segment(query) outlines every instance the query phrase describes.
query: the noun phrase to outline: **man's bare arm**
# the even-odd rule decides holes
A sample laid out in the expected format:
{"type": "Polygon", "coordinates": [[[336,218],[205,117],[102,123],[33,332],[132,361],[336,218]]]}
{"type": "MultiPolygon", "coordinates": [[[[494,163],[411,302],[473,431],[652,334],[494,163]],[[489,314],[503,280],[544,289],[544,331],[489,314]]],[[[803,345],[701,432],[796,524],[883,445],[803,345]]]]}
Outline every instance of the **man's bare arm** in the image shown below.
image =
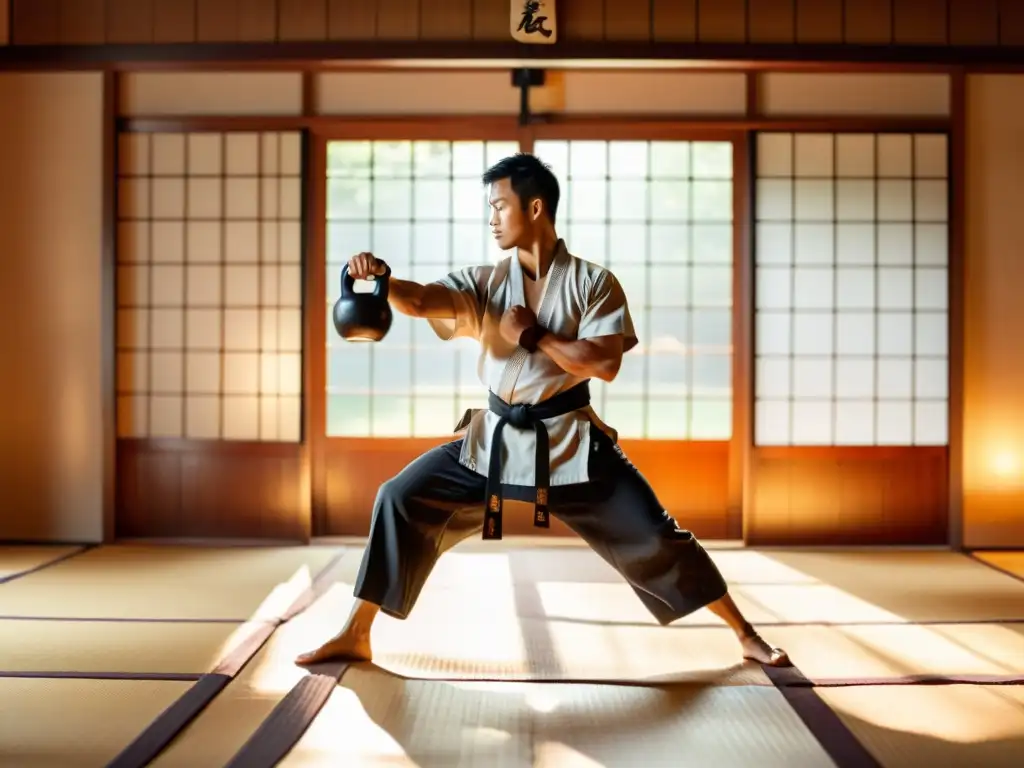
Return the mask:
{"type": "Polygon", "coordinates": [[[455,304],[449,290],[440,284],[430,284],[424,285],[410,281],[402,280],[391,277],[389,281],[389,302],[396,311],[412,317],[435,319],[456,319],[455,304]]]}
{"type": "MultiPolygon", "coordinates": [[[[457,314],[455,304],[451,294],[446,288],[437,284],[422,285],[412,281],[401,280],[389,275],[388,292],[389,304],[398,312],[412,317],[436,319],[455,319],[457,314]]],[[[378,279],[389,272],[387,264],[369,252],[361,252],[350,259],[347,265],[348,274],[354,280],[365,280],[373,276],[378,279]]]]}
{"type": "Polygon", "coordinates": [[[621,366],[624,347],[623,335],[619,334],[602,336],[583,340],[567,340],[549,332],[542,337],[537,345],[538,349],[544,352],[565,371],[579,378],[595,378],[609,383],[615,379],[621,366]]]}

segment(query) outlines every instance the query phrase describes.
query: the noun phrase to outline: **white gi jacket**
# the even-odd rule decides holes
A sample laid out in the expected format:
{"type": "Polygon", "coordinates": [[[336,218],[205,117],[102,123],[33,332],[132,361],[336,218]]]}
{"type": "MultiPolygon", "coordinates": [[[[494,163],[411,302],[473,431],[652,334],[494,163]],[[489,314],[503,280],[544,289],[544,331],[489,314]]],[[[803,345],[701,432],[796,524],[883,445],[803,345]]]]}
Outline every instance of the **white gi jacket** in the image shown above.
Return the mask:
{"type": "MultiPolygon", "coordinates": [[[[456,319],[430,319],[431,327],[442,340],[471,336],[481,343],[477,371],[482,383],[509,404],[542,402],[585,381],[566,372],[540,349],[532,354],[502,339],[498,327],[502,316],[509,307],[526,304],[522,268],[515,252],[495,265],[471,267],[456,271],[436,282],[450,290],[456,309],[456,319]]],[[[624,335],[624,352],[638,344],[624,291],[610,270],[571,255],[559,239],[548,274],[537,318],[541,325],[564,339],[585,339],[617,334],[624,335]]],[[[550,480],[552,487],[589,482],[590,429],[597,427],[616,440],[618,435],[589,407],[545,421],[550,441],[550,480]]],[[[536,434],[531,430],[505,429],[501,437],[503,448],[501,484],[535,486],[536,434]]],[[[486,477],[493,431],[500,417],[488,410],[477,410],[466,428],[460,459],[462,465],[486,477]]]]}

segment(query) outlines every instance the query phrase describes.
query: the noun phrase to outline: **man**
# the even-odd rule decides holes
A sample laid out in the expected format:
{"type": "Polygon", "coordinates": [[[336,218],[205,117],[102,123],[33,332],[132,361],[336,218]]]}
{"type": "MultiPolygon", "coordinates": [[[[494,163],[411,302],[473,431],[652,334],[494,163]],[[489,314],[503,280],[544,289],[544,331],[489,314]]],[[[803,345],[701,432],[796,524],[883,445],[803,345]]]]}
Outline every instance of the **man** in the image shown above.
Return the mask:
{"type": "MultiPolygon", "coordinates": [[[[717,568],[690,532],[679,529],[659,503],[653,491],[616,445],[617,436],[590,408],[588,382],[593,377],[610,383],[617,375],[623,354],[638,343],[622,287],[610,271],[569,254],[554,230],[560,190],[553,173],[533,155],[519,154],[500,161],[483,175],[492,212],[490,224],[500,249],[514,253],[495,265],[466,268],[426,286],[388,276],[390,304],[400,313],[428,320],[440,338],[471,337],[481,342],[480,377],[491,393],[489,408],[463,418],[464,436],[425,453],[380,487],[373,512],[371,529],[355,587],[356,604],[340,633],[319,648],[296,659],[302,665],[334,659],[371,660],[370,629],[379,610],[401,620],[407,617],[439,556],[482,528],[484,538],[501,538],[503,499],[513,498],[534,503],[536,527],[547,527],[550,509],[623,576],[659,623],[666,625],[705,606],[723,619],[736,633],[744,658],[776,666],[789,666],[786,652],[768,645],[738,611],[717,568]]],[[[387,266],[371,254],[363,252],[349,260],[349,274],[356,279],[388,275],[387,266]]]]}

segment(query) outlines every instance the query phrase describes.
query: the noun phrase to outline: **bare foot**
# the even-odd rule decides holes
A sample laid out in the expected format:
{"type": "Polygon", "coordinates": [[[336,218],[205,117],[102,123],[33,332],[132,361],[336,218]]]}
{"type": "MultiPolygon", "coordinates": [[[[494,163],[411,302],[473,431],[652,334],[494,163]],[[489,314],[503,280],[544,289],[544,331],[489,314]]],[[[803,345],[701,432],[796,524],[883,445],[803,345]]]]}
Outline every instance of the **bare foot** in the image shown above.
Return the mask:
{"type": "Polygon", "coordinates": [[[773,667],[789,667],[793,664],[784,650],[770,646],[758,633],[741,639],[741,644],[744,658],[773,667]]]}
{"type": "Polygon", "coordinates": [[[301,665],[315,664],[330,661],[347,661],[360,662],[372,660],[372,651],[369,636],[343,633],[323,644],[315,650],[300,655],[296,658],[295,663],[301,665]]]}

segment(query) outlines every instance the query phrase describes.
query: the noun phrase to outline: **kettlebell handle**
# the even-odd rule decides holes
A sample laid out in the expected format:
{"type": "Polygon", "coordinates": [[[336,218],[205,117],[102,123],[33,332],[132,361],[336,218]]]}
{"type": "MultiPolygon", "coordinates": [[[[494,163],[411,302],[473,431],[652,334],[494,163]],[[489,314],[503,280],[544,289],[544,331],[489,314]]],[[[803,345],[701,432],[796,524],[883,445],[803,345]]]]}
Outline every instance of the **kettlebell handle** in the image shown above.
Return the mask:
{"type": "MultiPolygon", "coordinates": [[[[389,280],[391,273],[390,267],[384,262],[385,270],[383,275],[375,276],[372,281],[374,285],[374,289],[370,295],[383,299],[388,298],[389,280]]],[[[345,296],[354,294],[354,289],[355,279],[350,276],[348,270],[348,265],[346,264],[342,267],[341,274],[341,295],[345,296]]]]}

